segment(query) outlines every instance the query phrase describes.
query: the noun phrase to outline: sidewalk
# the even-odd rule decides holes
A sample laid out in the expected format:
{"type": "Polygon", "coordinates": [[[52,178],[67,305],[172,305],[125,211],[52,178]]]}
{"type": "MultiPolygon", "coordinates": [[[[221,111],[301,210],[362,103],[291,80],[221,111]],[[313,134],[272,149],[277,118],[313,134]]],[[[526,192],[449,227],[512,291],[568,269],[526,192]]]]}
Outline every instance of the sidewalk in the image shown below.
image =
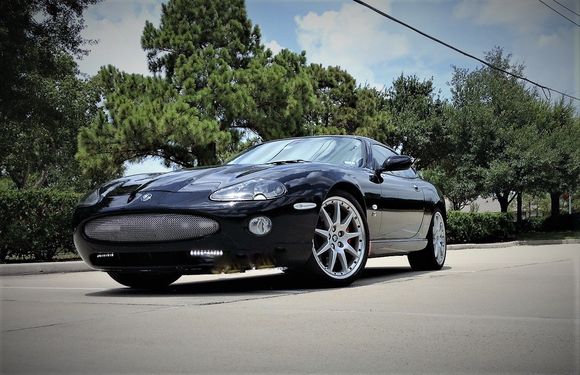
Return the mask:
{"type": "Polygon", "coordinates": [[[0,276],[10,276],[21,275],[36,274],[59,273],[80,272],[91,271],[92,269],[83,261],[67,261],[63,262],[52,262],[30,263],[4,264],[0,264],[0,276]]]}
{"type": "MultiPolygon", "coordinates": [[[[69,262],[51,262],[35,263],[3,264],[0,265],[0,276],[10,276],[36,274],[59,273],[80,272],[93,271],[84,261],[71,261],[69,262]]],[[[496,243],[474,244],[458,244],[448,245],[448,250],[482,249],[491,248],[504,248],[525,245],[531,246],[536,245],[571,244],[580,244],[580,239],[567,239],[563,240],[526,240],[496,243]]]]}
{"type": "Polygon", "coordinates": [[[573,238],[575,239],[537,240],[520,240],[507,242],[489,243],[458,244],[447,245],[448,250],[478,249],[493,248],[503,248],[515,246],[520,246],[524,245],[528,246],[541,245],[568,244],[580,244],[580,239],[573,238]]]}

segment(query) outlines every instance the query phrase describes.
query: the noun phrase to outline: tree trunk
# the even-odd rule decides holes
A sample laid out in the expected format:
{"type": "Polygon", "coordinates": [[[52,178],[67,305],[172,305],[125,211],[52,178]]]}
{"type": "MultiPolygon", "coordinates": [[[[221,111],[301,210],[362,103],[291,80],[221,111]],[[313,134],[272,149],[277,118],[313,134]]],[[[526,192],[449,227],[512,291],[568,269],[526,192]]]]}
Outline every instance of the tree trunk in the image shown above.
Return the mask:
{"type": "Polygon", "coordinates": [[[551,217],[559,216],[560,212],[560,197],[561,193],[559,192],[552,192],[550,193],[551,205],[551,217]]]}
{"type": "Polygon", "coordinates": [[[217,148],[215,143],[211,143],[205,146],[197,148],[194,148],[194,153],[196,157],[197,161],[197,166],[205,166],[218,164],[217,148]]]}
{"type": "Polygon", "coordinates": [[[44,169],[41,173],[41,175],[36,181],[33,186],[36,189],[43,187],[48,177],[48,172],[45,170],[44,169]]]}
{"type": "Polygon", "coordinates": [[[522,224],[522,192],[518,192],[517,195],[516,199],[517,201],[517,224],[518,228],[520,228],[522,224]]]}
{"type": "Polygon", "coordinates": [[[11,171],[11,173],[7,173],[15,185],[18,190],[23,190],[26,186],[28,174],[21,171],[11,171]]]}
{"type": "Polygon", "coordinates": [[[507,213],[508,208],[509,204],[508,196],[507,195],[503,196],[505,195],[496,194],[497,199],[500,205],[500,209],[502,213],[507,213]]]}

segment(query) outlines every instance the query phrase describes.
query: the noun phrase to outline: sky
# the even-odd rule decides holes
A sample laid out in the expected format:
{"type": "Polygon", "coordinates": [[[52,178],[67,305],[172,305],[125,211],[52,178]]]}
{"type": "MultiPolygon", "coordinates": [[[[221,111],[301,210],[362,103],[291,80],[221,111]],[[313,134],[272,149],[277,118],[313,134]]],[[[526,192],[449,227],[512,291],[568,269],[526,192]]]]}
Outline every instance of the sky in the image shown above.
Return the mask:
{"type": "MultiPolygon", "coordinates": [[[[413,74],[423,79],[432,79],[443,97],[449,97],[449,83],[454,66],[473,69],[479,64],[463,56],[391,21],[354,2],[345,0],[246,0],[248,15],[252,22],[261,28],[262,42],[275,53],[284,48],[297,52],[305,50],[308,62],[341,67],[354,76],[359,84],[367,84],[378,88],[389,87],[396,76],[413,74]]],[[[525,63],[525,77],[580,98],[580,28],[557,14],[537,0],[367,0],[371,5],[425,32],[478,57],[483,57],[485,52],[499,46],[512,55],[512,61],[525,63]]],[[[104,65],[111,64],[126,72],[148,74],[146,56],[140,45],[140,39],[146,19],[158,26],[162,0],[107,0],[88,8],[85,13],[86,28],[83,33],[84,38],[97,40],[98,44],[90,47],[91,53],[78,62],[81,72],[93,75],[104,65]]],[[[157,160],[150,159],[140,163],[127,163],[126,174],[169,170],[157,160]]],[[[543,1],[580,24],[580,18],[557,4],[552,0],[543,1]]],[[[580,2],[573,0],[557,0],[569,8],[580,14],[580,2]]]]}

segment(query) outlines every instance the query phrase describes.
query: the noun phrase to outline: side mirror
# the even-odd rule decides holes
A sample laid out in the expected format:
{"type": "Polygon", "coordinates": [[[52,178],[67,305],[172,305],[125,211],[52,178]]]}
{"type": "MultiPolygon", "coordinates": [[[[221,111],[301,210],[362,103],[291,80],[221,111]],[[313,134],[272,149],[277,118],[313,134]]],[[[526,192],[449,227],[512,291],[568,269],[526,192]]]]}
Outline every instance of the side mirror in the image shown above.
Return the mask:
{"type": "Polygon", "coordinates": [[[380,173],[387,171],[394,171],[403,170],[407,169],[412,166],[413,162],[412,158],[406,155],[395,155],[388,158],[379,169],[377,172],[380,173]]]}

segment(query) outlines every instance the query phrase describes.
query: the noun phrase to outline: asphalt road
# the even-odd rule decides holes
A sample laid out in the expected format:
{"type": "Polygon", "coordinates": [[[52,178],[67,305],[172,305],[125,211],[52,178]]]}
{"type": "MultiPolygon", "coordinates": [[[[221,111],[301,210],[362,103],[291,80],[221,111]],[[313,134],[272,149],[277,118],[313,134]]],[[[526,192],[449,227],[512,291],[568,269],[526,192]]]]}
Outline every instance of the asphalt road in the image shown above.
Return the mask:
{"type": "Polygon", "coordinates": [[[525,246],[499,249],[450,251],[445,270],[434,272],[411,272],[404,258],[389,258],[370,261],[363,278],[347,289],[313,289],[275,270],[250,272],[244,275],[186,276],[164,293],[137,292],[119,286],[104,274],[93,272],[1,277],[1,315],[0,368],[3,373],[398,373],[580,373],[580,245],[525,246]]]}

